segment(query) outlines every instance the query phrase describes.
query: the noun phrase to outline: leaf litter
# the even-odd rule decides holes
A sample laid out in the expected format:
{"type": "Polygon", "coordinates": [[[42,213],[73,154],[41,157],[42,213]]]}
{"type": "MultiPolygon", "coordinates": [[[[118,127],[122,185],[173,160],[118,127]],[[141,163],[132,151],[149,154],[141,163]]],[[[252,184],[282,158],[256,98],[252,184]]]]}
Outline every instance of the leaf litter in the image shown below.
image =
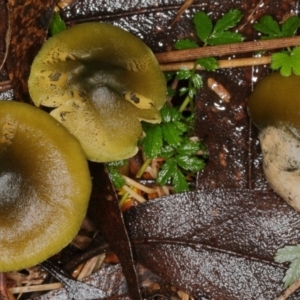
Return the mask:
{"type": "MultiPolygon", "coordinates": [[[[230,257],[232,257],[236,255],[236,253],[231,254],[229,250],[229,252],[225,249],[227,251],[220,252],[220,258],[218,258],[218,255],[213,255],[213,258],[217,261],[218,265],[215,265],[213,260],[210,259],[211,253],[213,253],[219,248],[215,248],[205,247],[200,249],[203,253],[203,257],[206,258],[206,259],[208,263],[202,265],[203,260],[200,265],[198,265],[194,266],[197,269],[199,266],[199,270],[203,269],[203,266],[207,268],[205,274],[204,272],[203,277],[207,276],[207,274],[211,274],[213,270],[213,272],[221,272],[222,270],[221,266],[224,266],[224,261],[225,263],[228,258],[228,264],[229,266],[231,262],[232,263],[231,267],[233,268],[236,261],[240,262],[239,266],[244,266],[245,264],[245,269],[243,270],[249,270],[250,268],[249,274],[254,273],[255,273],[256,261],[254,262],[252,268],[248,260],[242,257],[238,257],[237,261],[234,259],[230,259],[230,257]],[[216,269],[212,268],[215,267],[213,266],[220,267],[220,269],[216,268],[216,269]],[[205,254],[205,250],[206,252],[206,257],[205,254]]],[[[158,274],[162,274],[164,270],[164,268],[167,269],[170,267],[167,265],[161,264],[165,262],[167,257],[169,259],[168,253],[169,255],[168,249],[174,250],[175,254],[173,258],[178,258],[178,251],[177,253],[178,247],[177,247],[179,243],[179,245],[183,251],[184,254],[182,260],[178,260],[176,259],[174,263],[177,263],[180,268],[182,267],[183,268],[189,266],[193,268],[193,265],[189,265],[189,263],[198,261],[197,260],[198,254],[198,250],[193,243],[188,244],[188,247],[193,248],[197,254],[196,256],[191,256],[192,260],[188,260],[185,258],[187,258],[189,254],[186,250],[185,248],[186,246],[186,242],[180,242],[176,239],[174,240],[171,233],[166,232],[169,240],[170,237],[172,237],[168,244],[166,248],[159,252],[159,248],[156,252],[161,253],[161,256],[157,256],[160,261],[160,270],[158,270],[158,274]]],[[[210,294],[211,295],[217,299],[218,295],[221,297],[221,294],[220,289],[226,293],[222,294],[222,295],[226,297],[226,296],[231,297],[231,293],[235,294],[234,293],[237,291],[228,290],[227,292],[227,286],[222,286],[223,282],[222,281],[218,287],[217,283],[216,285],[212,284],[213,285],[208,286],[204,284],[204,289],[200,292],[197,290],[196,292],[198,293],[199,297],[205,297],[210,294]],[[215,293],[213,290],[217,285],[217,290],[215,293]],[[204,291],[207,291],[208,293],[206,296],[204,291]]],[[[272,261],[270,263],[271,259],[269,255],[267,250],[264,258],[259,257],[258,261],[262,259],[263,266],[265,262],[264,259],[268,257],[267,262],[268,266],[264,266],[266,270],[275,270],[275,280],[273,277],[269,277],[268,272],[266,272],[266,276],[264,276],[264,271],[260,278],[266,279],[267,278],[271,279],[271,285],[277,285],[276,290],[280,289],[280,285],[278,283],[277,272],[282,273],[282,267],[278,267],[278,265],[274,265],[272,261]],[[272,280],[274,279],[274,283],[272,280]]],[[[174,282],[180,286],[184,285],[186,281],[184,281],[185,277],[185,273],[181,274],[177,274],[175,275],[180,277],[174,279],[174,282]]],[[[182,221],[182,217],[181,214],[177,216],[177,219],[172,220],[172,224],[174,222],[174,228],[181,228],[184,224],[180,221],[182,221]],[[174,220],[177,220],[176,223],[174,220]]],[[[136,250],[143,247],[143,243],[139,243],[141,244],[135,242],[133,248],[134,252],[140,254],[138,253],[140,252],[136,250]]],[[[197,222],[193,221],[200,217],[198,216],[197,215],[193,218],[189,216],[189,222],[192,222],[193,224],[197,224],[197,222]]],[[[239,283],[240,283],[238,280],[236,281],[238,289],[238,292],[242,292],[244,291],[240,291],[239,283]]],[[[139,259],[144,260],[143,255],[146,255],[142,251],[139,259]]],[[[184,207],[184,213],[191,212],[188,208],[184,207]]],[[[294,237],[291,241],[293,243],[299,238],[298,236],[294,237]]],[[[214,215],[218,215],[218,211],[214,209],[212,210],[214,215]]],[[[292,216],[288,214],[288,220],[293,220],[293,214],[292,216]]],[[[249,280],[248,282],[246,278],[244,282],[244,283],[249,285],[249,280]]],[[[240,226],[243,230],[244,226],[243,223],[240,223],[240,226]]],[[[174,196],[170,196],[164,200],[168,200],[168,198],[173,199],[174,196]]],[[[164,242],[166,241],[166,237],[162,237],[162,241],[164,242]]],[[[222,243],[223,243],[223,237],[218,237],[222,243]]],[[[249,243],[250,243],[255,249],[256,244],[253,246],[252,243],[252,239],[249,243]]],[[[265,285],[267,285],[270,283],[268,281],[264,281],[265,285]]],[[[172,219],[169,214],[166,214],[166,217],[172,219]]],[[[272,203],[268,202],[267,203],[272,207],[272,203]]],[[[250,262],[252,263],[253,262],[252,257],[251,256],[250,262]]],[[[261,234],[264,238],[264,232],[261,232],[261,234]]],[[[229,210],[228,215],[230,217],[231,213],[229,210]]],[[[286,243],[289,239],[289,238],[283,242],[284,243],[286,243]]],[[[249,291],[250,295],[254,292],[253,291],[249,291]]],[[[232,230],[233,233],[234,231],[236,227],[235,226],[232,230]]],[[[192,240],[196,238],[195,237],[191,236],[192,240]]],[[[279,207],[279,211],[281,211],[282,207],[279,207]]],[[[149,251],[148,255],[151,255],[151,251],[149,251]]],[[[172,257],[170,257],[170,262],[172,262],[172,257]]],[[[154,263],[154,269],[156,269],[156,265],[154,263]]],[[[228,218],[228,220],[226,219],[227,222],[229,222],[230,218],[228,218]]],[[[295,234],[295,232],[292,233],[292,229],[290,234],[295,234]]],[[[247,195],[244,195],[244,198],[247,198],[247,195]]],[[[126,293],[126,289],[124,289],[123,292],[126,293]]],[[[185,195],[182,195],[183,199],[184,199],[185,195]]],[[[191,199],[195,199],[194,195],[191,199]]],[[[143,209],[147,209],[143,205],[143,209]]],[[[153,221],[150,225],[154,225],[153,221]]],[[[131,231],[131,227],[129,227],[129,231],[131,231]]],[[[182,201],[181,196],[177,196],[181,199],[182,201]]],[[[271,210],[269,211],[271,211],[275,213],[275,211],[271,210]]],[[[249,224],[250,229],[251,228],[251,224],[249,224]]],[[[131,225],[135,227],[138,225],[131,225]]],[[[147,240],[146,239],[145,244],[147,244],[147,240]]],[[[247,295],[246,293],[247,289],[246,288],[245,295],[247,295]]],[[[271,195],[276,198],[272,193],[271,195]]],[[[275,228],[279,228],[277,225],[277,227],[275,226],[275,228]]],[[[175,237],[177,238],[177,236],[175,233],[175,237]]],[[[259,243],[258,246],[262,246],[259,243]]],[[[154,259],[152,253],[152,259],[154,259]]],[[[157,250],[154,248],[155,252],[157,250]]],[[[242,251],[242,256],[244,255],[242,251]]],[[[240,274],[242,275],[240,276],[244,275],[246,274],[240,274]]],[[[237,217],[238,219],[241,217],[237,217]]],[[[237,271],[239,270],[233,269],[237,271]]],[[[223,299],[225,298],[221,298],[219,299],[223,299]]],[[[261,214],[264,215],[264,213],[261,214]]],[[[149,259],[148,264],[150,260],[149,259]]],[[[209,190],[208,193],[210,192],[209,190]]],[[[276,225],[277,223],[274,224],[276,225]]],[[[218,226],[220,225],[219,223],[218,226]]],[[[158,245],[157,243],[156,246],[158,245]]],[[[57,299],[59,298],[54,298],[57,299]]]]}

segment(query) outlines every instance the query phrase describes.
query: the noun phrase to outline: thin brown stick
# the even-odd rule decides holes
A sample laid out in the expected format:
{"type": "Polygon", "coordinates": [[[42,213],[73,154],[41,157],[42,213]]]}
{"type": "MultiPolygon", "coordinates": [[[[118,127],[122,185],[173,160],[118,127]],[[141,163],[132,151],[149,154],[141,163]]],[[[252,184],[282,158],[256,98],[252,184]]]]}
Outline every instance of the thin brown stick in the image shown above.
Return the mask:
{"type": "Polygon", "coordinates": [[[13,294],[25,293],[41,291],[46,291],[55,290],[63,287],[64,286],[60,283],[53,283],[49,284],[35,285],[30,286],[14,287],[9,289],[9,291],[13,294]]]}
{"type": "Polygon", "coordinates": [[[160,64],[168,63],[172,62],[193,61],[198,58],[203,57],[215,57],[227,55],[237,54],[260,51],[265,50],[270,50],[289,47],[300,45],[300,36],[295,36],[297,37],[292,37],[275,39],[256,41],[243,42],[239,43],[214,46],[201,47],[190,49],[173,51],[161,53],[156,54],[156,58],[160,64]]]}
{"type": "MultiPolygon", "coordinates": [[[[256,57],[237,59],[223,60],[218,60],[219,68],[226,68],[245,67],[250,66],[261,65],[270,64],[271,62],[271,57],[269,56],[265,56],[261,57],[256,57]]],[[[178,62],[180,63],[161,64],[160,66],[162,71],[176,71],[182,68],[193,69],[194,67],[194,62],[178,62]]],[[[203,69],[199,64],[196,69],[199,70],[203,69]]]]}
{"type": "Polygon", "coordinates": [[[141,203],[147,202],[146,201],[146,199],[140,195],[138,194],[129,187],[126,185],[125,184],[122,188],[130,195],[136,200],[141,203]]]}
{"type": "Polygon", "coordinates": [[[171,27],[177,22],[185,11],[193,4],[194,0],[185,0],[184,2],[177,13],[177,14],[174,19],[172,23],[171,22],[171,27]]]}
{"type": "MultiPolygon", "coordinates": [[[[0,69],[1,71],[7,59],[10,45],[11,37],[10,15],[11,14],[6,14],[8,15],[7,26],[8,27],[7,30],[5,40],[5,44],[6,44],[5,48],[5,52],[4,57],[2,61],[0,67],[0,69]]],[[[8,10],[8,7],[7,8],[8,10]]]]}
{"type": "Polygon", "coordinates": [[[7,280],[6,273],[1,272],[0,275],[0,299],[7,300],[9,300],[9,296],[7,294],[7,282],[6,282],[7,280]]]}
{"type": "Polygon", "coordinates": [[[141,190],[145,192],[146,193],[151,194],[149,193],[154,193],[156,192],[156,188],[150,188],[144,185],[139,183],[132,179],[124,175],[121,176],[124,178],[124,179],[127,185],[128,184],[130,186],[136,187],[136,188],[141,190]]]}
{"type": "Polygon", "coordinates": [[[0,92],[4,92],[10,89],[12,89],[12,85],[11,81],[7,80],[8,81],[4,81],[0,82],[0,92]]]}
{"type": "Polygon", "coordinates": [[[295,282],[280,295],[276,300],[285,300],[290,296],[298,289],[300,288],[300,276],[295,282]]]}

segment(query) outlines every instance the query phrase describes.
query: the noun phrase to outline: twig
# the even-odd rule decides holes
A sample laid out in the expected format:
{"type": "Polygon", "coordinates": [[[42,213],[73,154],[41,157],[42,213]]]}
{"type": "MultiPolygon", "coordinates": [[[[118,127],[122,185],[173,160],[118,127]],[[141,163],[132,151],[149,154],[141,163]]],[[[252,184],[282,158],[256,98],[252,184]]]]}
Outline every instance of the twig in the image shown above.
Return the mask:
{"type": "Polygon", "coordinates": [[[7,26],[8,26],[5,39],[5,44],[6,44],[5,48],[5,52],[4,57],[2,61],[0,67],[0,69],[1,71],[7,59],[10,45],[11,37],[10,15],[8,12],[8,17],[7,26]]]}
{"type": "Polygon", "coordinates": [[[6,80],[8,81],[4,81],[0,82],[0,92],[4,92],[12,88],[12,84],[10,80],[6,80]]]}
{"type": "Polygon", "coordinates": [[[64,264],[64,269],[69,272],[71,272],[77,267],[81,264],[94,257],[94,256],[98,256],[105,253],[110,249],[109,244],[102,242],[102,243],[95,245],[92,246],[92,248],[88,249],[82,253],[75,257],[65,265],[64,264]]]}
{"type": "Polygon", "coordinates": [[[285,300],[295,292],[300,286],[300,276],[295,282],[280,295],[276,300],[285,300]]]}
{"type": "MultiPolygon", "coordinates": [[[[271,62],[271,57],[269,56],[264,56],[262,57],[243,58],[239,59],[222,60],[218,60],[219,68],[226,68],[245,67],[250,66],[261,65],[270,64],[271,62]]],[[[193,69],[194,67],[194,62],[181,62],[179,63],[161,64],[160,66],[162,71],[176,71],[182,68],[193,69]]],[[[195,69],[199,70],[203,69],[199,64],[195,69]]]]}
{"type": "Polygon", "coordinates": [[[149,193],[154,193],[158,190],[155,188],[150,188],[144,185],[139,183],[132,179],[124,175],[122,175],[126,183],[127,184],[131,186],[135,187],[145,192],[146,193],[151,194],[149,193]]]}
{"type": "Polygon", "coordinates": [[[99,259],[99,256],[96,256],[87,261],[81,270],[81,271],[77,277],[76,279],[78,280],[82,280],[82,279],[91,275],[93,271],[93,270],[97,263],[99,259]]]}
{"type": "Polygon", "coordinates": [[[156,55],[157,61],[161,64],[173,62],[193,61],[201,57],[215,57],[227,55],[237,54],[260,51],[265,50],[270,50],[289,47],[300,45],[300,36],[294,36],[296,37],[280,38],[267,40],[255,41],[243,42],[239,43],[222,45],[214,46],[209,46],[190,49],[173,51],[161,53],[157,53],[156,55]]]}
{"type": "Polygon", "coordinates": [[[126,185],[125,184],[122,188],[131,196],[136,200],[141,203],[143,203],[147,200],[145,198],[138,194],[129,187],[126,185]]]}
{"type": "Polygon", "coordinates": [[[194,0],[185,0],[184,2],[177,13],[175,17],[170,26],[171,27],[177,22],[185,11],[193,4],[194,0]]]}
{"type": "Polygon", "coordinates": [[[64,286],[60,283],[54,283],[50,284],[34,285],[30,286],[14,287],[9,289],[9,291],[13,294],[25,293],[41,291],[48,291],[58,289],[63,287],[64,286]]]}
{"type": "Polygon", "coordinates": [[[7,281],[6,273],[1,272],[0,275],[0,299],[7,300],[9,300],[9,296],[7,294],[7,284],[6,279],[7,281]]]}

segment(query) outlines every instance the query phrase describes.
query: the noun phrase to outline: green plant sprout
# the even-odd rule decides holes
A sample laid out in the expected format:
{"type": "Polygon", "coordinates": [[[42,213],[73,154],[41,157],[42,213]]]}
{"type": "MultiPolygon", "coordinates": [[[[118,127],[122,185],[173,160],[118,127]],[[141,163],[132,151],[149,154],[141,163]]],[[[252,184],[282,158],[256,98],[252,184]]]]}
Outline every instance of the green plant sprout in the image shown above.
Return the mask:
{"type": "MultiPolygon", "coordinates": [[[[261,36],[261,39],[270,39],[275,38],[290,37],[295,36],[300,26],[300,18],[296,16],[291,16],[280,25],[273,17],[268,15],[261,17],[259,21],[253,25],[253,28],[259,32],[261,36]]],[[[271,55],[271,64],[270,66],[272,70],[279,70],[282,76],[289,76],[293,73],[296,75],[300,75],[300,47],[295,47],[282,50],[271,55]]]]}

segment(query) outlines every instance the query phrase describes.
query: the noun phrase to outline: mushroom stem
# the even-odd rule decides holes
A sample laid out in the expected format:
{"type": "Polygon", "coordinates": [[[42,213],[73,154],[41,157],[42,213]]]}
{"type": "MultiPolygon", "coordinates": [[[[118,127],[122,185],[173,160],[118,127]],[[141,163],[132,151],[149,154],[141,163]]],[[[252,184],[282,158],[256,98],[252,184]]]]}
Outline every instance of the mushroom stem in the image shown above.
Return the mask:
{"type": "Polygon", "coordinates": [[[269,126],[261,130],[259,137],[262,151],[264,172],[267,180],[273,189],[290,205],[296,210],[300,212],[300,194],[299,189],[300,167],[300,154],[299,150],[300,144],[300,136],[296,129],[292,128],[287,129],[287,128],[269,126]]]}

